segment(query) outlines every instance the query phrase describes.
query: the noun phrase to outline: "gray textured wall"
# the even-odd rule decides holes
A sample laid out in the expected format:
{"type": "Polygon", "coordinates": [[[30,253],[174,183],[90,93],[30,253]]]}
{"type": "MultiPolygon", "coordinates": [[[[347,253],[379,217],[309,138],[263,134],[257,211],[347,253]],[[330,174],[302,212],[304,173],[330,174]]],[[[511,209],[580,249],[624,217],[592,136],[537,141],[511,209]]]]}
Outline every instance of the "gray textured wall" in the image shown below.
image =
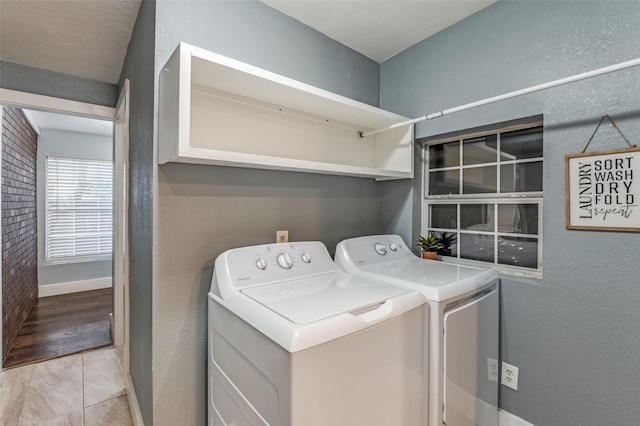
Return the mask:
{"type": "Polygon", "coordinates": [[[153,194],[155,188],[154,107],[155,102],[154,83],[155,21],[156,1],[142,1],[122,71],[120,84],[121,88],[125,78],[130,78],[130,190],[129,197],[130,303],[130,368],[132,380],[145,424],[150,425],[154,424],[153,414],[152,375],[153,358],[152,353],[152,297],[153,291],[152,280],[153,194]]]}
{"type": "Polygon", "coordinates": [[[71,100],[112,107],[116,104],[118,97],[118,89],[116,85],[104,82],[77,77],[52,71],[39,69],[0,60],[0,87],[13,90],[71,100]]]}
{"type": "MultiPolygon", "coordinates": [[[[519,367],[519,391],[500,387],[500,407],[539,426],[568,425],[640,425],[640,277],[638,233],[566,231],[564,220],[564,154],[581,152],[603,113],[609,113],[632,141],[639,144],[640,124],[640,69],[632,69],[418,124],[416,137],[424,137],[539,114],[544,114],[544,278],[539,280],[502,277],[501,337],[501,359],[519,367]]],[[[381,65],[381,106],[409,116],[417,116],[596,68],[640,57],[640,1],[588,2],[499,2],[395,57],[381,65]]],[[[384,183],[381,189],[383,227],[412,235],[419,233],[420,169],[414,182],[384,183]],[[404,207],[398,210],[398,199],[404,207]]],[[[591,145],[593,150],[622,148],[624,143],[610,126],[605,126],[591,145]]]]}
{"type": "Polygon", "coordinates": [[[37,164],[37,209],[38,231],[38,286],[110,277],[112,273],[112,260],[104,260],[103,261],[45,265],[46,194],[46,156],[113,161],[113,137],[108,137],[53,130],[43,130],[38,137],[37,164]]]}
{"type": "MultiPolygon", "coordinates": [[[[204,424],[206,412],[206,353],[207,297],[214,259],[222,252],[232,247],[273,242],[277,229],[288,229],[291,240],[322,240],[332,250],[341,238],[378,232],[378,188],[374,180],[332,176],[224,167],[170,164],[158,167],[158,193],[154,227],[153,334],[153,363],[154,419],[157,424],[204,424]]],[[[365,102],[376,104],[378,99],[378,65],[360,55],[258,2],[162,2],[158,3],[156,74],[181,40],[365,102]]]]}
{"type": "Polygon", "coordinates": [[[188,43],[345,96],[376,106],[379,102],[379,64],[324,36],[312,29],[255,0],[249,1],[222,0],[216,1],[192,1],[158,0],[156,70],[163,66],[180,41],[188,43]]]}

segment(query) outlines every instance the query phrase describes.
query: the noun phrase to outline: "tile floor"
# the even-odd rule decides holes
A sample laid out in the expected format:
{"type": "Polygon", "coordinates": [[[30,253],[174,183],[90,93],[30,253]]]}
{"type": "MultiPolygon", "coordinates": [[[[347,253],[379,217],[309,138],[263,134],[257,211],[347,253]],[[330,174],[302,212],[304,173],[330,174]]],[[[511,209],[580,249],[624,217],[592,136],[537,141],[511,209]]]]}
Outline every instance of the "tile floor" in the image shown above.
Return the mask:
{"type": "Polygon", "coordinates": [[[124,426],[133,425],[125,390],[122,350],[111,347],[106,347],[12,369],[0,371],[0,425],[20,426],[25,425],[69,426],[112,425],[124,426]]]}

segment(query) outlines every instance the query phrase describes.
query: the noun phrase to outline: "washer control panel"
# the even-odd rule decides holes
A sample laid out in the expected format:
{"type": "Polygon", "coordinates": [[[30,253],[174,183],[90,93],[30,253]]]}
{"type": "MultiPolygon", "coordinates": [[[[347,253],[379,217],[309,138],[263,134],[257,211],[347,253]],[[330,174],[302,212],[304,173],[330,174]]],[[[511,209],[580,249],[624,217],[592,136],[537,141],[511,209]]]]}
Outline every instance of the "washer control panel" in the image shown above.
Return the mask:
{"type": "MultiPolygon", "coordinates": [[[[374,249],[377,254],[383,256],[387,255],[388,252],[396,252],[404,247],[402,243],[399,244],[395,242],[391,242],[389,243],[385,242],[381,243],[376,241],[373,246],[374,249]]],[[[366,246],[361,247],[366,251],[366,246]]]]}
{"type": "Polygon", "coordinates": [[[359,265],[359,266],[391,260],[405,258],[411,258],[415,257],[411,250],[398,235],[374,235],[370,236],[360,237],[345,240],[339,243],[336,250],[336,263],[350,272],[353,272],[346,267],[350,264],[359,265]]]}
{"type": "Polygon", "coordinates": [[[337,272],[338,270],[326,248],[321,242],[290,242],[286,243],[269,244],[232,249],[223,253],[216,259],[214,275],[217,275],[218,286],[227,286],[228,288],[239,289],[286,280],[296,279],[319,274],[337,272]]]}
{"type": "MultiPolygon", "coordinates": [[[[395,239],[382,238],[380,239],[372,240],[374,252],[381,256],[395,257],[394,254],[399,252],[400,253],[408,249],[404,244],[402,240],[396,242],[395,239]]],[[[362,255],[366,254],[370,254],[371,250],[368,248],[372,244],[368,244],[356,244],[355,248],[358,253],[362,255]]]]}

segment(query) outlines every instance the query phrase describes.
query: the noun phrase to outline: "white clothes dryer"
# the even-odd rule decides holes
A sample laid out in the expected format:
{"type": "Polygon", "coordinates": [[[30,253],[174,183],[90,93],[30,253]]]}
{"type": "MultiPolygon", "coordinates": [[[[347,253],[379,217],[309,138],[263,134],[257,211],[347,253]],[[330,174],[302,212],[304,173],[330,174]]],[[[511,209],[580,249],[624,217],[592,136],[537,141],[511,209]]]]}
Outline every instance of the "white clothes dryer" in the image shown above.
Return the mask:
{"type": "Polygon", "coordinates": [[[428,367],[429,393],[429,426],[496,426],[498,422],[499,294],[499,280],[495,271],[418,258],[398,235],[381,235],[348,239],[338,243],[334,260],[342,270],[360,276],[384,281],[422,292],[428,300],[430,311],[428,367]]]}
{"type": "Polygon", "coordinates": [[[267,425],[286,426],[422,425],[425,417],[422,401],[426,397],[424,355],[427,349],[424,326],[428,314],[426,300],[420,292],[369,278],[356,277],[338,270],[323,243],[317,242],[296,242],[281,244],[271,244],[233,249],[222,253],[215,262],[208,304],[208,425],[245,426],[267,425]]]}

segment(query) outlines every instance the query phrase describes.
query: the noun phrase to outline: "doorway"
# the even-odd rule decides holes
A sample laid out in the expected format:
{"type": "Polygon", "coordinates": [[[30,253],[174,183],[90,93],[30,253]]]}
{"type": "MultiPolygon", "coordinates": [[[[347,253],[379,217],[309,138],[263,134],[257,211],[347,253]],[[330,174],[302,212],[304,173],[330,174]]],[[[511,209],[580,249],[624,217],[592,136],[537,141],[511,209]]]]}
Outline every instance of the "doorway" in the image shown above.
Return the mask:
{"type": "MultiPolygon", "coordinates": [[[[75,299],[73,303],[80,303],[77,298],[82,290],[101,292],[95,299],[105,301],[105,291],[108,291],[107,300],[112,307],[111,328],[113,335],[113,343],[117,346],[125,346],[125,353],[128,352],[128,338],[125,330],[128,326],[125,306],[128,301],[128,284],[126,280],[128,273],[126,229],[127,214],[126,209],[126,197],[128,182],[126,178],[126,164],[128,156],[128,102],[125,95],[128,90],[128,82],[116,109],[1,89],[0,90],[0,104],[16,107],[66,115],[76,119],[95,119],[108,126],[112,133],[109,137],[110,145],[108,149],[112,157],[113,173],[113,257],[108,263],[108,273],[103,275],[110,275],[108,283],[95,277],[91,277],[87,280],[78,279],[79,275],[69,275],[69,271],[61,273],[70,278],[66,284],[58,286],[41,286],[46,290],[44,295],[59,298],[65,295],[75,299]]],[[[7,296],[0,291],[0,298],[7,296]]],[[[0,331],[0,341],[4,341],[2,335],[0,331]]],[[[54,300],[46,297],[42,300],[54,300]]],[[[41,246],[39,251],[45,250],[41,246]]]]}

